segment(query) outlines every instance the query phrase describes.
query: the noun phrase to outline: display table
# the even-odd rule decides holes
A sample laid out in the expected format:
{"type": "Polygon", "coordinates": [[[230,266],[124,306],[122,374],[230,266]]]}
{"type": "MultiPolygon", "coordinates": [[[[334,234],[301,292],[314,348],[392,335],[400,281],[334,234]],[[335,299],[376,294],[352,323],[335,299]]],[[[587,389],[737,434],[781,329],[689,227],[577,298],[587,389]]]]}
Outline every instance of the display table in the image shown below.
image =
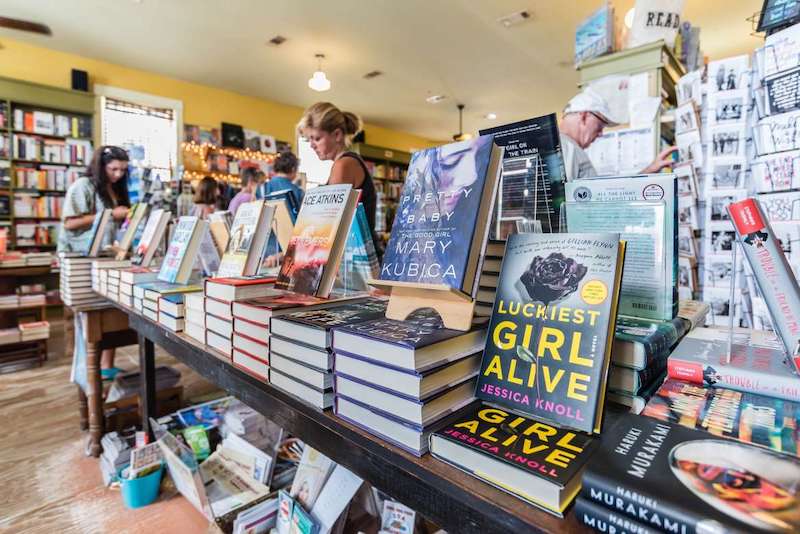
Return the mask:
{"type": "MultiPolygon", "coordinates": [[[[130,329],[127,314],[107,303],[68,307],[66,317],[84,312],[87,316],[85,332],[86,344],[86,392],[78,385],[80,420],[81,430],[90,430],[86,450],[89,455],[98,457],[101,452],[100,442],[104,432],[103,393],[100,369],[100,358],[103,350],[136,344],[139,340],[136,332],[130,329]]],[[[72,341],[65,344],[67,348],[72,347],[72,341]]],[[[72,358],[72,353],[66,355],[72,358]]]]}
{"type": "Polygon", "coordinates": [[[197,372],[205,379],[215,384],[367,481],[450,532],[472,533],[589,532],[579,525],[571,512],[563,521],[427,455],[418,458],[336,417],[329,411],[321,411],[288,394],[237,369],[224,357],[185,335],[172,332],[123,305],[110,303],[128,315],[129,324],[140,336],[140,362],[143,373],[143,427],[149,429],[147,418],[155,414],[154,343],[159,346],[197,372]]]}

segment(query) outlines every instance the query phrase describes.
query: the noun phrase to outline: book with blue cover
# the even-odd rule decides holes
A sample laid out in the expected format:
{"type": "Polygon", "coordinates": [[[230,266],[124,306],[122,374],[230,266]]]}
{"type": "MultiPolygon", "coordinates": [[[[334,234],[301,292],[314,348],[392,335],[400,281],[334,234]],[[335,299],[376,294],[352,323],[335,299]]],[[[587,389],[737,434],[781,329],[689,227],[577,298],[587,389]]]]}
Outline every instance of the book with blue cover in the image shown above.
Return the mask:
{"type": "Polygon", "coordinates": [[[490,217],[499,179],[503,150],[494,143],[492,136],[481,136],[473,139],[415,152],[412,156],[403,190],[400,196],[396,215],[380,272],[380,281],[421,287],[433,285],[449,287],[472,297],[477,289],[481,260],[486,244],[490,217]]]}
{"type": "Polygon", "coordinates": [[[480,372],[476,396],[485,402],[564,427],[591,433],[600,432],[607,375],[615,326],[625,246],[616,233],[534,234],[512,234],[508,239],[480,372]]]}
{"type": "Polygon", "coordinates": [[[335,285],[335,290],[352,291],[369,291],[370,287],[367,281],[377,279],[380,270],[380,266],[363,204],[359,203],[353,220],[344,250],[339,272],[335,285]]]}
{"type": "Polygon", "coordinates": [[[613,41],[614,11],[612,5],[606,4],[582,21],[575,30],[575,49],[574,60],[576,67],[588,60],[604,55],[613,51],[613,41]]]}
{"type": "Polygon", "coordinates": [[[416,311],[402,321],[385,318],[334,328],[333,347],[334,352],[341,352],[365,357],[388,366],[420,372],[425,370],[479,351],[486,339],[486,323],[478,318],[467,332],[445,328],[442,320],[436,312],[428,307],[416,311]]]}

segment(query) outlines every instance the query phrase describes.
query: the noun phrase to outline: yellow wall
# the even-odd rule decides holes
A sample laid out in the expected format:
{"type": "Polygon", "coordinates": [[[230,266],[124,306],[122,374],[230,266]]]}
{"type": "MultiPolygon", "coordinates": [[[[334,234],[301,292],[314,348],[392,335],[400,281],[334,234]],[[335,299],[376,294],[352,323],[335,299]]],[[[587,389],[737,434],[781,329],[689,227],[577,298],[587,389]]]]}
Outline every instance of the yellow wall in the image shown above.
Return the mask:
{"type": "MultiPolygon", "coordinates": [[[[0,50],[0,75],[65,88],[70,88],[70,70],[74,68],[87,71],[91,82],[157,95],[183,101],[184,123],[210,126],[226,122],[233,123],[271,135],[294,144],[295,138],[294,127],[301,115],[302,108],[189,82],[123,66],[3,38],[0,50]]],[[[410,134],[367,124],[365,128],[366,138],[370,144],[406,151],[431,146],[438,143],[410,134]]]]}

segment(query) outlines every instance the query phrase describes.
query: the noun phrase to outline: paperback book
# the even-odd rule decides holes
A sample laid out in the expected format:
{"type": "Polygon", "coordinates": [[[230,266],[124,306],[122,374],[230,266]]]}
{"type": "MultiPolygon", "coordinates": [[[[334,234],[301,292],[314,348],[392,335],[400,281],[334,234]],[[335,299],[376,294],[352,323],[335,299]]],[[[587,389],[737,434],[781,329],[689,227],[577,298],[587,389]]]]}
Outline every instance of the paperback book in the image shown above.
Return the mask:
{"type": "Polygon", "coordinates": [[[186,284],[190,277],[200,243],[206,230],[206,222],[197,217],[185,216],[179,219],[175,227],[167,252],[160,269],[158,279],[162,281],[179,284],[186,284]]]}
{"type": "Polygon", "coordinates": [[[348,184],[319,186],[306,193],[276,282],[278,288],[325,298],[329,295],[333,287],[356,207],[359,193],[348,184]]]}
{"type": "Polygon", "coordinates": [[[796,456],[800,455],[800,431],[796,423],[800,418],[800,403],[718,387],[704,387],[674,380],[667,380],[648,402],[642,414],[662,421],[666,421],[708,432],[714,435],[732,438],[796,456]]]}
{"type": "Polygon", "coordinates": [[[493,239],[504,240],[509,234],[516,233],[516,221],[540,221],[543,233],[560,232],[561,207],[565,200],[564,184],[566,179],[556,114],[551,114],[493,128],[481,130],[480,135],[493,135],[495,143],[504,148],[501,179],[497,204],[493,213],[492,229],[490,234],[493,239]],[[529,194],[521,194],[525,190],[529,194]]]}
{"type": "Polygon", "coordinates": [[[599,449],[585,469],[581,496],[592,502],[633,518],[650,528],[690,534],[710,532],[752,533],[758,531],[785,533],[796,532],[800,527],[800,509],[797,495],[800,478],[800,460],[794,456],[777,453],[764,448],[712,435],[707,432],[628,413],[611,432],[603,433],[599,449]]]}
{"type": "Polygon", "coordinates": [[[90,257],[97,257],[101,252],[104,246],[109,245],[108,239],[108,230],[110,225],[113,224],[112,210],[106,209],[96,214],[92,228],[90,231],[92,235],[87,255],[90,257]]]}
{"type": "Polygon", "coordinates": [[[170,219],[170,213],[162,209],[158,209],[151,212],[135,250],[132,259],[132,264],[147,267],[149,266],[157,249],[163,237],[170,219]]]}
{"type": "Polygon", "coordinates": [[[149,208],[149,204],[138,203],[129,209],[129,214],[125,222],[123,235],[117,246],[117,259],[124,259],[133,242],[139,227],[149,208]]]}
{"type": "Polygon", "coordinates": [[[485,135],[473,139],[415,152],[411,160],[380,271],[380,280],[396,284],[408,284],[419,287],[433,285],[450,287],[472,297],[477,289],[481,260],[486,244],[489,227],[489,218],[497,189],[503,150],[493,143],[493,136],[485,135]]]}
{"type": "Polygon", "coordinates": [[[266,205],[263,200],[259,200],[242,204],[237,211],[231,227],[230,234],[225,253],[222,258],[218,273],[219,277],[231,277],[257,274],[262,253],[269,236],[274,211],[274,207],[266,205]]]}
{"type": "Polygon", "coordinates": [[[619,234],[516,234],[509,236],[480,372],[476,396],[487,402],[565,427],[592,433],[600,432],[603,404],[616,319],[620,280],[626,245],[619,240],[619,234]]]}

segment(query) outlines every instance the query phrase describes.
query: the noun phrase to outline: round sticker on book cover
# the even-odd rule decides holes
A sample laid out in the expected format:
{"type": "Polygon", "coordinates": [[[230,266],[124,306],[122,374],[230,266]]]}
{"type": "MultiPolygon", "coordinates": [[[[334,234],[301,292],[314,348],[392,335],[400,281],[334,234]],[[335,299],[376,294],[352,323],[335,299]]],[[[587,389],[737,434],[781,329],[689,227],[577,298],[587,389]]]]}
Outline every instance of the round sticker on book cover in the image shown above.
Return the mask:
{"type": "Polygon", "coordinates": [[[581,290],[581,297],[586,304],[591,305],[598,305],[604,302],[608,296],[608,289],[606,284],[599,280],[590,280],[586,282],[581,290]]]}
{"type": "Polygon", "coordinates": [[[656,184],[648,184],[643,190],[643,199],[650,201],[656,200],[660,200],[664,198],[664,189],[660,185],[656,184]]]}
{"type": "Polygon", "coordinates": [[[574,190],[573,194],[574,200],[579,201],[586,201],[591,200],[592,196],[591,190],[587,187],[581,186],[574,190]]]}

